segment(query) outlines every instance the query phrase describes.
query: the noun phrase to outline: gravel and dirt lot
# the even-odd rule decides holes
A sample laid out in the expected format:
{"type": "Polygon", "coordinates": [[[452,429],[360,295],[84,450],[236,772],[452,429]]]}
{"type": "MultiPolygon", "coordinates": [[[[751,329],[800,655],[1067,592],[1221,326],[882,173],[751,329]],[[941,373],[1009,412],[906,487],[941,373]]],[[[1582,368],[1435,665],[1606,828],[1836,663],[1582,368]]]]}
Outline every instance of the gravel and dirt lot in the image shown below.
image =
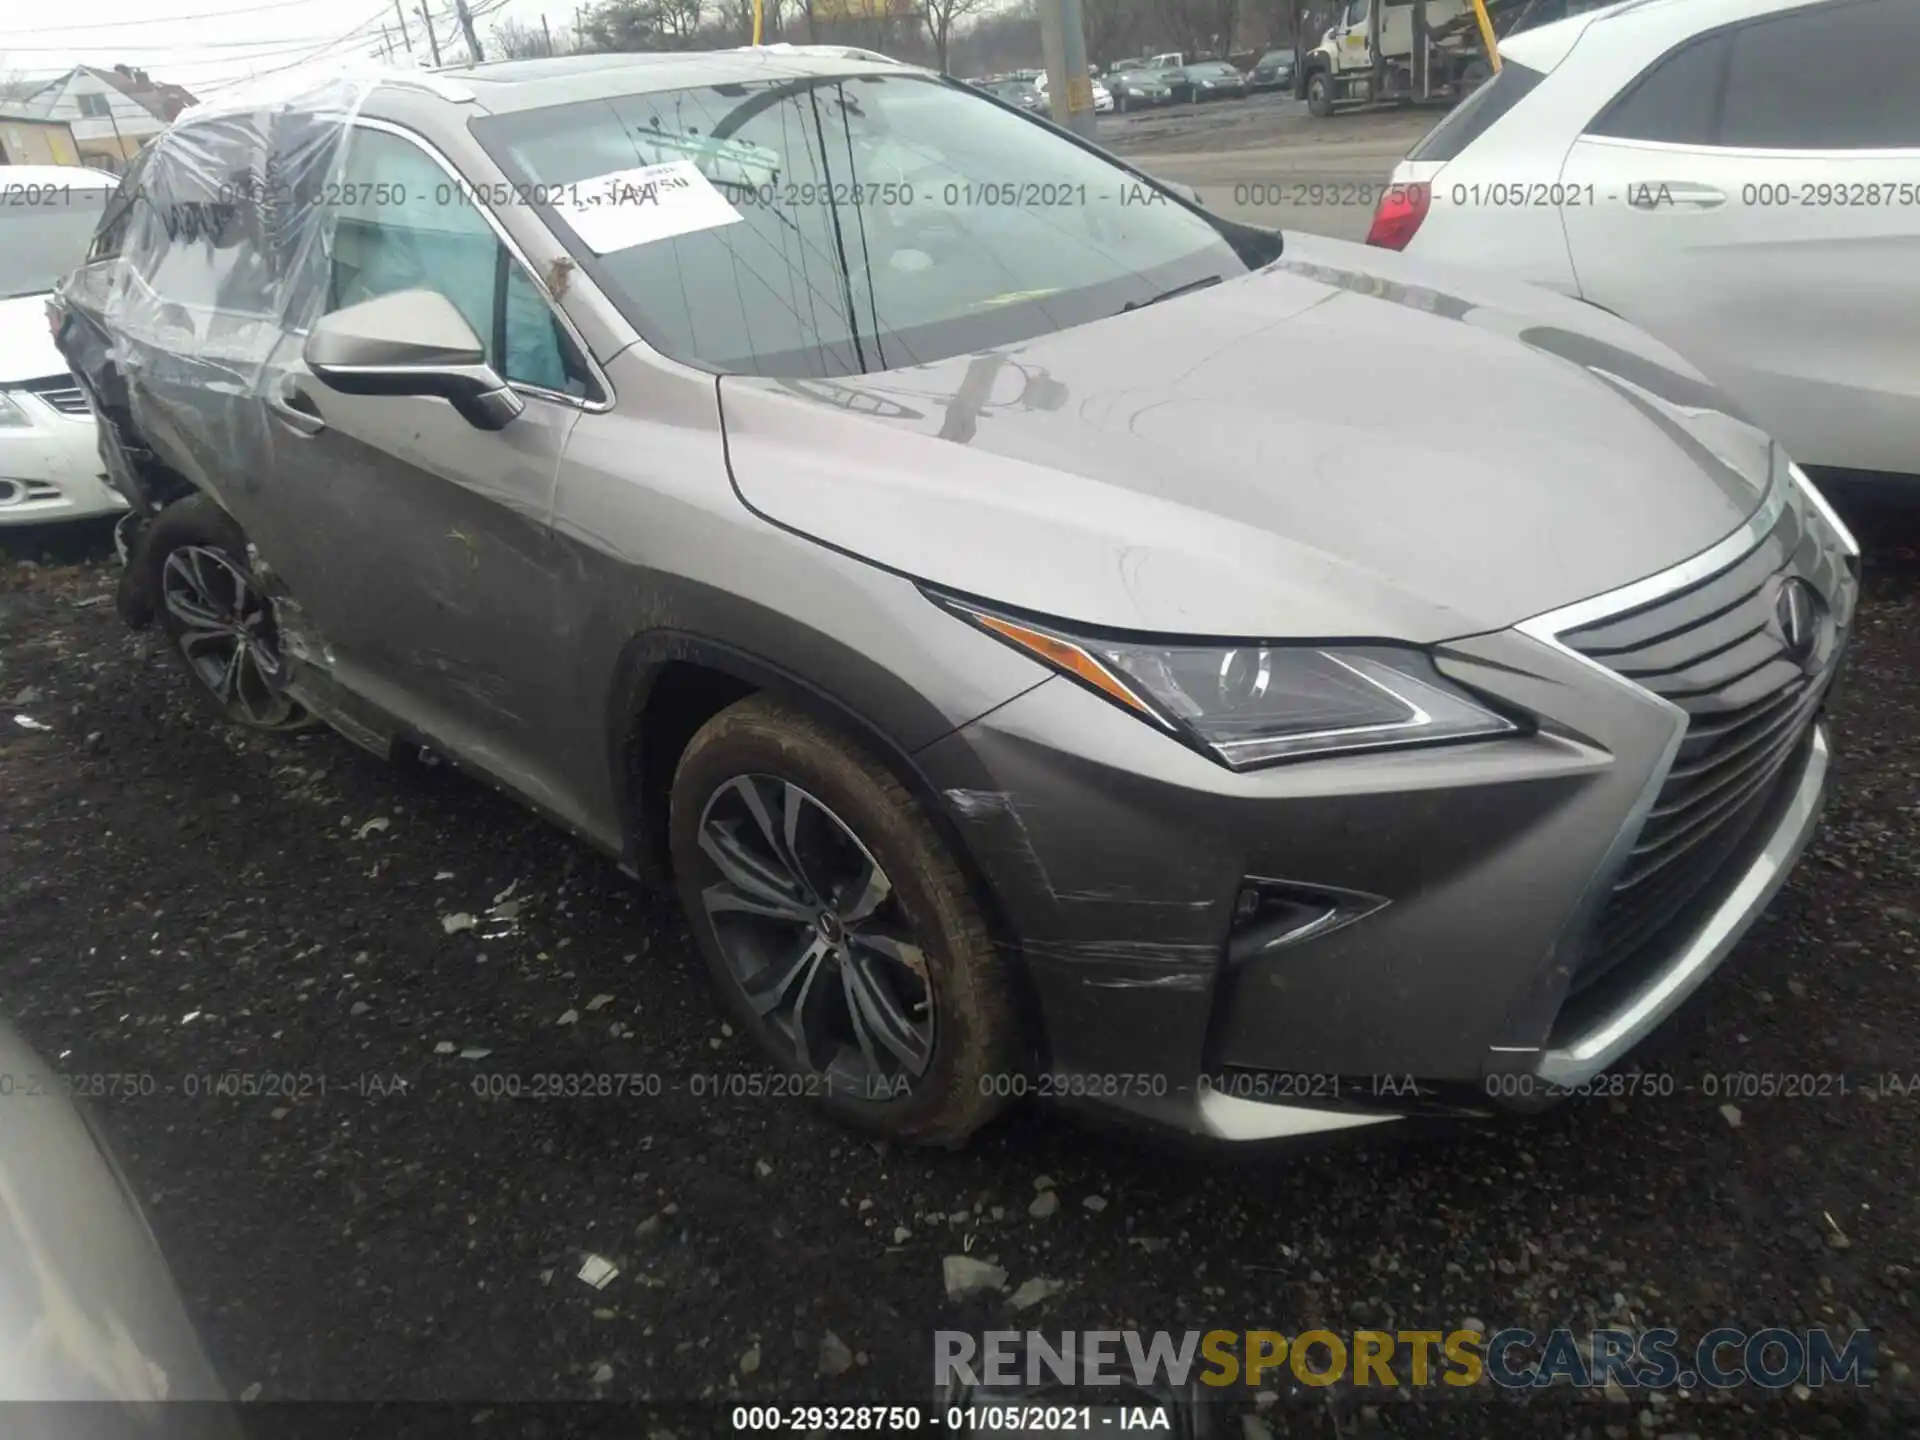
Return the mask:
{"type": "MultiPolygon", "coordinates": [[[[694,1094],[707,1077],[761,1073],[719,1022],[685,930],[670,906],[516,806],[443,769],[394,769],[325,732],[266,742],[218,723],[156,639],[124,632],[108,599],[117,574],[102,534],[10,538],[0,568],[0,1007],[57,1070],[90,1083],[231,1392],[265,1399],[926,1399],[933,1328],[1230,1328],[1670,1325],[1692,1338],[1715,1326],[1870,1327],[1880,1348],[1871,1397],[1764,1398],[1750,1391],[1575,1407],[1549,1434],[1911,1434],[1920,1230],[1920,1087],[1920,560],[1911,516],[1867,525],[1872,552],[1851,672],[1834,717],[1838,777],[1823,832],[1773,909],[1697,999],[1636,1056],[1673,1094],[1577,1101],[1525,1124],[1383,1134],[1280,1154],[1189,1153],[1042,1112],[1015,1113],[961,1153],[909,1153],[849,1138],[785,1098],[694,1094]],[[964,1253],[1065,1288],[1019,1313],[1004,1292],[955,1302],[943,1292],[942,1257],[964,1253]],[[1813,1097],[1725,1100],[1709,1075],[1827,1076],[1813,1097]],[[601,1289],[577,1277],[589,1255],[618,1268],[601,1289]],[[618,1094],[560,1093],[623,1076],[618,1094]]],[[[1271,1418],[1273,1433],[1522,1434],[1511,1407],[1322,1401],[1271,1418]]]]}

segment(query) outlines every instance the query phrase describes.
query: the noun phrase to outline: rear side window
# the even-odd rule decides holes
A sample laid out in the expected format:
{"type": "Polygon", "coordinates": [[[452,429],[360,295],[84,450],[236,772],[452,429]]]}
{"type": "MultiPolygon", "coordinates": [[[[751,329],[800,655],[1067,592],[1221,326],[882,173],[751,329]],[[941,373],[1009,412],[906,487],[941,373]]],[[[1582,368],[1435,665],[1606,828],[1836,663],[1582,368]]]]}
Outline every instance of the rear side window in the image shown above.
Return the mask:
{"type": "Polygon", "coordinates": [[[1870,0],[1841,7],[1825,6],[1743,25],[1734,31],[1718,144],[1732,147],[1824,149],[1920,148],[1920,7],[1907,0],[1870,0]]]}
{"type": "Polygon", "coordinates": [[[1654,64],[1588,127],[1587,134],[1692,145],[1768,149],[1863,149],[1920,148],[1920,7],[1907,0],[1856,0],[1854,4],[1818,6],[1742,23],[1700,38],[1654,64]]]}
{"type": "Polygon", "coordinates": [[[1730,34],[1721,32],[1690,43],[1651,66],[1588,126],[1586,134],[1679,144],[1710,145],[1715,142],[1731,44],[1730,34]]]}
{"type": "Polygon", "coordinates": [[[1464,100],[1410,152],[1407,158],[1413,161],[1449,161],[1454,159],[1532,92],[1544,78],[1543,73],[1507,60],[1500,70],[1464,100]]]}
{"type": "Polygon", "coordinates": [[[108,203],[87,255],[88,262],[117,258],[121,254],[133,219],[136,202],[140,194],[140,184],[151,149],[143,149],[132,161],[117,191],[108,203]]]}

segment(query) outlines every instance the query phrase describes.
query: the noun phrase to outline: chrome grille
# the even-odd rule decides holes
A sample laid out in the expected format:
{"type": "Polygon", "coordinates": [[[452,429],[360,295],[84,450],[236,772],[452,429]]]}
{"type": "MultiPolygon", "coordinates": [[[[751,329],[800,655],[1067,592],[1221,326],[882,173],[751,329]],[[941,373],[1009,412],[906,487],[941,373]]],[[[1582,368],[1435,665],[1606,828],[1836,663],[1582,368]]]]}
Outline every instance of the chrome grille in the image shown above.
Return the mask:
{"type": "Polygon", "coordinates": [[[1685,710],[1687,721],[1680,748],[1599,917],[1572,984],[1576,993],[1638,956],[1661,951],[1670,928],[1732,884],[1783,783],[1790,783],[1833,675],[1857,588],[1847,561],[1820,521],[1795,499],[1755,548],[1717,573],[1641,606],[1561,634],[1562,643],[1685,710]],[[1819,594],[1833,623],[1820,627],[1812,654],[1795,659],[1775,615],[1781,587],[1791,576],[1803,579],[1819,594]]]}
{"type": "Polygon", "coordinates": [[[68,374],[24,381],[19,387],[35,394],[46,403],[63,414],[81,416],[90,413],[86,395],[76,380],[68,374]]]}

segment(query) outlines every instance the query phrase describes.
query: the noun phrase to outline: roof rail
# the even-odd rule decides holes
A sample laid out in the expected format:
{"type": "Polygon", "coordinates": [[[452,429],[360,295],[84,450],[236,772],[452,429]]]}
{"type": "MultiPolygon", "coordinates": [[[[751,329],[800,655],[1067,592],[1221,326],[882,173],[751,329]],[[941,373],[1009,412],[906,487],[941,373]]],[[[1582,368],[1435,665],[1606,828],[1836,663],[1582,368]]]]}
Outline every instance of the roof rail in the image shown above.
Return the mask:
{"type": "Polygon", "coordinates": [[[354,110],[365,96],[382,87],[409,89],[435,95],[453,103],[472,103],[477,97],[470,86],[427,70],[355,62],[347,65],[300,67],[276,76],[234,83],[183,109],[175,120],[180,123],[192,123],[226,114],[243,113],[279,102],[324,95],[350,95],[354,110]]]}
{"type": "Polygon", "coordinates": [[[832,58],[855,59],[913,68],[909,63],[881,53],[854,46],[830,44],[795,44],[783,41],[755,46],[751,45],[734,47],[737,52],[762,52],[780,54],[812,55],[832,58]]]}

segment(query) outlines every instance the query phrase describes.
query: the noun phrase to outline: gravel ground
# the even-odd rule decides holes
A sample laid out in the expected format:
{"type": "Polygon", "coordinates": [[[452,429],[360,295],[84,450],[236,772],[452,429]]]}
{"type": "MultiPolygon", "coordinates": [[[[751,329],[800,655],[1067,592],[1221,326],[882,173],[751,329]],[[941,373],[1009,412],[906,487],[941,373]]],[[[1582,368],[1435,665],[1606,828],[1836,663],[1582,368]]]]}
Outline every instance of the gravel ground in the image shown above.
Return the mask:
{"type": "MultiPolygon", "coordinates": [[[[0,567],[0,995],[10,1019],[67,1073],[151,1076],[152,1090],[102,1107],[229,1388],[270,1399],[924,1399],[933,1327],[1147,1328],[1666,1324],[1691,1337],[1717,1325],[1869,1326],[1879,1341],[1879,1380],[1867,1402],[1726,1396],[1581,1407],[1551,1434],[1913,1433],[1919,1096],[1861,1093],[1879,1075],[1920,1081],[1920,886],[1914,863],[1920,835],[1920,559],[1910,518],[1877,517],[1850,680],[1836,712],[1837,783],[1823,832],[1788,887],[1730,964],[1637,1057],[1674,1095],[1573,1103],[1525,1124],[1383,1135],[1283,1153],[1193,1155],[1042,1112],[1013,1115],[960,1154],[904,1152],[847,1138],[788,1100],[695,1098],[695,1077],[757,1068],[711,1007],[686,932],[670,906],[511,803],[442,770],[393,770],[326,733],[268,743],[215,722],[155,640],[125,633],[107,602],[116,573],[96,531],[50,557],[17,535],[0,567]],[[964,1252],[1067,1288],[1016,1321],[1006,1296],[949,1301],[941,1259],[964,1252]],[[1744,1101],[1728,1114],[1701,1077],[1727,1071],[1847,1074],[1850,1094],[1744,1101]],[[635,1076],[622,1098],[484,1098],[475,1085],[610,1073],[635,1076]],[[208,1094],[207,1076],[292,1075],[291,1094],[208,1094]],[[590,1253],[619,1269],[602,1290],[575,1277],[590,1253]],[[1030,1213],[1045,1187],[1060,1197],[1053,1214],[1030,1213]]],[[[1323,1398],[1318,1417],[1276,1416],[1275,1433],[1511,1434],[1511,1407],[1385,1404],[1366,1416],[1323,1398]]]]}

